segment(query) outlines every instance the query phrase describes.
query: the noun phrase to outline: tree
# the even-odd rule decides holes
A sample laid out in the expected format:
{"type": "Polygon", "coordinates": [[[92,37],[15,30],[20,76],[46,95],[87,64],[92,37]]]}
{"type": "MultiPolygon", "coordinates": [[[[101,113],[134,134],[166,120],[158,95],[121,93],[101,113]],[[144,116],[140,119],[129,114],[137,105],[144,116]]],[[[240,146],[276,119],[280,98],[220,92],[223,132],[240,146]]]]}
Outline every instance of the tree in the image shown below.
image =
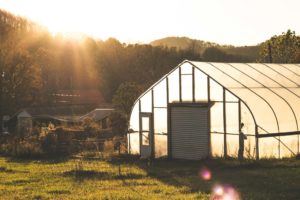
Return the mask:
{"type": "Polygon", "coordinates": [[[248,62],[252,60],[249,57],[242,55],[228,53],[224,51],[225,50],[218,47],[209,47],[207,48],[206,48],[202,55],[203,60],[207,61],[216,62],[248,62]]]}
{"type": "Polygon", "coordinates": [[[112,129],[112,133],[115,135],[119,135],[123,136],[126,135],[128,127],[128,116],[127,116],[123,113],[119,111],[114,111],[110,116],[111,123],[112,129]]]}
{"type": "Polygon", "coordinates": [[[3,109],[1,114],[10,114],[25,106],[27,106],[39,101],[40,94],[39,93],[42,86],[41,77],[41,72],[40,68],[34,61],[29,54],[29,53],[24,50],[15,50],[8,56],[2,68],[3,73],[2,78],[1,84],[2,90],[2,101],[1,101],[3,109]]]}
{"type": "Polygon", "coordinates": [[[300,37],[296,35],[295,31],[288,30],[285,34],[284,31],[282,34],[278,36],[276,35],[272,37],[268,40],[261,44],[260,57],[259,61],[264,62],[285,63],[292,63],[299,62],[299,54],[298,56],[300,49],[300,37]]]}
{"type": "Polygon", "coordinates": [[[294,56],[294,61],[295,63],[299,63],[300,61],[300,49],[298,49],[294,56]]]}
{"type": "Polygon", "coordinates": [[[210,61],[214,62],[227,61],[228,55],[222,50],[216,47],[211,47],[207,48],[203,53],[202,56],[205,61],[210,61]]]}
{"type": "Polygon", "coordinates": [[[138,97],[140,94],[142,90],[141,91],[142,88],[135,83],[131,82],[127,82],[121,84],[113,98],[113,104],[115,108],[123,113],[128,117],[130,115],[131,109],[135,101],[138,97]]]}

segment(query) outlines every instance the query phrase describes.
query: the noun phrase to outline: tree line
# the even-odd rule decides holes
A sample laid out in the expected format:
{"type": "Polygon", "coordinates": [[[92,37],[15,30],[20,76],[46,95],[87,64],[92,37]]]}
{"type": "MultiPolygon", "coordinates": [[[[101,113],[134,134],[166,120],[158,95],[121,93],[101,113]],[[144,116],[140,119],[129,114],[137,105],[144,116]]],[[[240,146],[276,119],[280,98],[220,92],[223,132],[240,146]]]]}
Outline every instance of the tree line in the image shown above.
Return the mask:
{"type": "MultiPolygon", "coordinates": [[[[231,48],[226,52],[219,48],[210,46],[201,53],[195,50],[196,48],[181,49],[173,47],[161,46],[154,46],[146,44],[125,44],[113,38],[102,41],[89,37],[79,40],[67,38],[61,35],[52,35],[44,28],[23,18],[15,16],[0,9],[0,87],[1,91],[0,98],[0,116],[12,114],[21,108],[34,105],[52,105],[52,94],[59,90],[76,90],[95,89],[99,90],[107,102],[112,102],[114,94],[123,83],[131,82],[130,87],[138,87],[137,91],[142,91],[157,80],[175,66],[184,60],[236,62],[253,62],[257,61],[236,54],[231,48]]],[[[261,50],[258,61],[269,62],[271,57],[272,62],[300,62],[300,38],[293,32],[289,30],[281,35],[275,36],[259,45],[261,50]]],[[[242,50],[247,53],[247,48],[242,50]]],[[[116,96],[114,101],[118,100],[116,96]]]]}
{"type": "Polygon", "coordinates": [[[124,44],[113,38],[104,41],[86,37],[80,41],[73,39],[67,38],[61,35],[52,36],[47,30],[23,18],[15,16],[7,12],[0,10],[0,70],[1,74],[0,85],[1,90],[0,105],[1,115],[6,114],[10,115],[21,108],[32,105],[47,105],[51,104],[51,94],[58,90],[73,90],[96,89],[100,90],[106,101],[110,103],[115,92],[123,82],[134,82],[144,87],[148,86],[158,79],[160,76],[168,71],[175,65],[185,59],[200,60],[201,56],[188,51],[179,51],[173,48],[158,47],[154,47],[150,45],[124,44]]]}

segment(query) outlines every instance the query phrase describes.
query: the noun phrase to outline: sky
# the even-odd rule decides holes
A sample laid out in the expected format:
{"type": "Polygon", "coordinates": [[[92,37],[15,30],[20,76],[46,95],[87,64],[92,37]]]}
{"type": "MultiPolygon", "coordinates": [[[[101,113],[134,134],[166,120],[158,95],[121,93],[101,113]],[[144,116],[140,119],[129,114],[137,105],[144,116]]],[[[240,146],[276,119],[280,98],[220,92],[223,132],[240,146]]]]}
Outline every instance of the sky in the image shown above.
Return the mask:
{"type": "Polygon", "coordinates": [[[221,44],[229,44],[238,46],[247,45],[254,45],[264,41],[274,35],[278,35],[290,29],[300,34],[300,0],[0,0],[0,8],[21,16],[25,16],[31,20],[47,27],[49,31],[54,34],[59,33],[68,34],[75,33],[86,34],[104,40],[110,37],[116,38],[122,42],[129,43],[147,43],[160,38],[171,36],[185,37],[213,42],[221,44]]]}

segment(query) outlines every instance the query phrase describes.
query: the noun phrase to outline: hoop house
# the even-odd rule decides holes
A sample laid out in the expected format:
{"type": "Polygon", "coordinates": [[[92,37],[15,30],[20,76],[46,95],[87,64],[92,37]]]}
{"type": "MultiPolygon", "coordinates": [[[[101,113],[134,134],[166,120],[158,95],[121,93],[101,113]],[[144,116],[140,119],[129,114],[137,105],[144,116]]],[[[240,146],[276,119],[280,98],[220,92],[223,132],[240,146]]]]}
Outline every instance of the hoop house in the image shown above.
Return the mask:
{"type": "Polygon", "coordinates": [[[289,157],[299,154],[300,90],[300,66],[296,64],[216,63],[184,61],[154,84],[138,98],[133,107],[130,120],[130,130],[128,134],[128,140],[129,154],[139,154],[143,157],[158,157],[167,156],[171,158],[198,160],[209,156],[226,157],[237,157],[240,151],[245,158],[278,158],[289,157]]]}

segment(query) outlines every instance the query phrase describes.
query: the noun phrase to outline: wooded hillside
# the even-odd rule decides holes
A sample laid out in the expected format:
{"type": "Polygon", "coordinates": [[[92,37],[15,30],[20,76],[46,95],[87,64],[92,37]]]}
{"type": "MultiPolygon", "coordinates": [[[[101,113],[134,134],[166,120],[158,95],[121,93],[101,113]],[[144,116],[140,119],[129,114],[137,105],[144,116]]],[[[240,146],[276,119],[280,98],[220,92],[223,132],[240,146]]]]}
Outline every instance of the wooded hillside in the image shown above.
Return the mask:
{"type": "Polygon", "coordinates": [[[256,62],[259,58],[260,44],[253,46],[241,46],[237,47],[230,45],[222,45],[212,42],[208,42],[200,40],[191,39],[186,37],[168,37],[160,39],[151,42],[150,44],[154,46],[163,46],[171,48],[174,48],[182,50],[188,50],[193,51],[201,55],[202,55],[203,60],[208,61],[221,61],[244,62],[256,62]]]}
{"type": "Polygon", "coordinates": [[[232,46],[223,46],[213,43],[185,38],[172,37],[155,41],[150,44],[124,44],[113,38],[103,41],[88,37],[81,40],[70,39],[60,35],[53,36],[43,27],[20,17],[15,16],[0,9],[0,87],[1,91],[0,98],[0,117],[4,114],[10,115],[21,108],[34,105],[50,105],[55,103],[53,94],[59,91],[88,90],[99,90],[106,102],[111,102],[114,94],[122,83],[133,82],[142,90],[152,84],[167,72],[185,59],[202,61],[239,62],[251,62],[262,61],[267,62],[271,60],[278,62],[296,62],[300,60],[300,41],[295,32],[289,31],[255,46],[236,47],[232,46]]]}

